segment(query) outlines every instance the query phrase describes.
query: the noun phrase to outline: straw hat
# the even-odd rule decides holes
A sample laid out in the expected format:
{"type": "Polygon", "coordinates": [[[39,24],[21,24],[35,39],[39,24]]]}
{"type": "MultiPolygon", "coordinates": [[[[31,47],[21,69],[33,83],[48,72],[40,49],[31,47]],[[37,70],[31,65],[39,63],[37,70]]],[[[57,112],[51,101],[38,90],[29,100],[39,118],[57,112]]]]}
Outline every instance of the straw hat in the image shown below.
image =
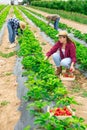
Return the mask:
{"type": "Polygon", "coordinates": [[[51,15],[46,15],[46,19],[50,19],[51,17],[51,15]]]}
{"type": "Polygon", "coordinates": [[[19,24],[21,29],[24,30],[26,26],[26,23],[22,21],[20,21],[19,24]]]}
{"type": "Polygon", "coordinates": [[[61,31],[59,31],[58,36],[67,36],[68,38],[68,34],[67,31],[63,30],[61,31]]]}

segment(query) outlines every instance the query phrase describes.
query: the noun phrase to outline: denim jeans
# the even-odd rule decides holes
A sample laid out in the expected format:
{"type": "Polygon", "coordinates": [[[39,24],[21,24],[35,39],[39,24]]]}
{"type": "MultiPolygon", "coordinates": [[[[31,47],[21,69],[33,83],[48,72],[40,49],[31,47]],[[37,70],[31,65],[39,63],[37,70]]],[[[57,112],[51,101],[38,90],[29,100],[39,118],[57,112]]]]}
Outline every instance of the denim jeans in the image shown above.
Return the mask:
{"type": "Polygon", "coordinates": [[[9,39],[10,43],[13,43],[15,40],[15,35],[16,37],[15,30],[16,29],[13,29],[10,22],[8,22],[7,25],[9,35],[9,39]]]}
{"type": "Polygon", "coordinates": [[[60,18],[57,18],[54,23],[54,29],[58,30],[58,26],[60,18]]]}
{"type": "Polygon", "coordinates": [[[71,62],[71,58],[67,58],[61,59],[60,54],[61,53],[57,52],[52,55],[53,57],[54,63],[55,63],[57,67],[63,66],[67,68],[70,68],[71,62]]]}

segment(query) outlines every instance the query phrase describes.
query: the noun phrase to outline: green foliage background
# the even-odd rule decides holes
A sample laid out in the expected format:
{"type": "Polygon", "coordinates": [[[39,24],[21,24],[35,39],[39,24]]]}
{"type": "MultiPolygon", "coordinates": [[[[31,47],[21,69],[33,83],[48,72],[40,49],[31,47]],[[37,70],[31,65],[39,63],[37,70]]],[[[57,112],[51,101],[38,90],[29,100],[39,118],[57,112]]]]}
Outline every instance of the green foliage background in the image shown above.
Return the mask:
{"type": "Polygon", "coordinates": [[[65,1],[63,0],[59,1],[61,0],[57,1],[53,1],[55,0],[48,2],[50,1],[44,1],[46,0],[42,1],[37,1],[39,0],[33,1],[31,0],[31,4],[35,6],[37,6],[49,8],[53,9],[64,10],[74,12],[82,13],[87,15],[87,0],[71,0],[65,1]]]}

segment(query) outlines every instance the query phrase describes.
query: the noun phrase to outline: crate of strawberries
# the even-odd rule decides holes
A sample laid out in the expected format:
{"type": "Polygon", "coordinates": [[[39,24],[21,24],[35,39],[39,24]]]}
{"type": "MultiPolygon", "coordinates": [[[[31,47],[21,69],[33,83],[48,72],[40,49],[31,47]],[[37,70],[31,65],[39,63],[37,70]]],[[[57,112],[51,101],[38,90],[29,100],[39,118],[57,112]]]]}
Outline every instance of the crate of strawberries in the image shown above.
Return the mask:
{"type": "Polygon", "coordinates": [[[50,116],[55,116],[59,119],[64,119],[69,117],[70,118],[75,115],[75,112],[71,110],[73,109],[70,108],[70,106],[67,106],[66,108],[66,106],[62,108],[58,107],[59,108],[51,108],[48,106],[47,110],[50,114],[50,116]]]}
{"type": "Polygon", "coordinates": [[[69,70],[69,72],[65,72],[60,75],[60,79],[62,80],[66,80],[71,81],[75,80],[75,76],[72,71],[73,70],[69,70]]]}

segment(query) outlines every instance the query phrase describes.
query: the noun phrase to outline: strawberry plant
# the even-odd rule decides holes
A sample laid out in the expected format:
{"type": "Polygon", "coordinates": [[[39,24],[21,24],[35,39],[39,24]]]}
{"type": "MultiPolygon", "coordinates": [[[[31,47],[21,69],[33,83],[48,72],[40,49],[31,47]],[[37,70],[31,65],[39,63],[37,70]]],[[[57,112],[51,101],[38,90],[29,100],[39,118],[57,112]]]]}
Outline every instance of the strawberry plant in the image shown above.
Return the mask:
{"type": "Polygon", "coordinates": [[[5,5],[0,5],[0,12],[7,6],[5,5]]]}
{"type": "Polygon", "coordinates": [[[36,112],[44,112],[44,107],[45,107],[49,104],[51,103],[46,101],[40,100],[38,101],[36,101],[32,103],[30,103],[27,105],[27,109],[29,109],[33,107],[34,109],[34,115],[35,113],[36,112]]]}
{"type": "Polygon", "coordinates": [[[56,100],[56,104],[58,107],[62,107],[67,106],[71,104],[78,104],[74,99],[73,97],[69,97],[67,96],[63,98],[57,101],[56,100]]]}
{"type": "Polygon", "coordinates": [[[48,112],[44,114],[44,113],[39,114],[34,122],[36,125],[39,125],[38,130],[40,126],[40,129],[43,130],[86,130],[86,127],[83,122],[85,121],[81,118],[75,117],[77,116],[72,116],[72,118],[69,118],[61,120],[57,119],[57,117],[55,116],[51,116],[50,118],[50,114],[48,112]]]}
{"type": "Polygon", "coordinates": [[[0,30],[2,28],[3,24],[6,20],[6,18],[9,12],[10,8],[10,6],[6,7],[6,8],[0,15],[0,30]]]}
{"type": "Polygon", "coordinates": [[[48,93],[47,90],[37,86],[33,86],[27,93],[24,97],[24,99],[28,101],[28,100],[33,101],[43,99],[49,99],[50,98],[48,93]]]}
{"type": "Polygon", "coordinates": [[[29,125],[22,130],[30,130],[30,125],[29,125]]]}
{"type": "Polygon", "coordinates": [[[37,56],[39,55],[32,56],[34,55],[30,56],[27,56],[23,59],[22,64],[24,65],[25,69],[29,69],[28,70],[30,69],[36,72],[38,72],[40,68],[40,64],[42,63],[41,59],[42,61],[42,57],[37,56]]]}
{"type": "Polygon", "coordinates": [[[53,90],[54,96],[54,98],[56,101],[61,99],[65,97],[68,93],[65,87],[60,87],[60,86],[56,88],[53,90]]]}

